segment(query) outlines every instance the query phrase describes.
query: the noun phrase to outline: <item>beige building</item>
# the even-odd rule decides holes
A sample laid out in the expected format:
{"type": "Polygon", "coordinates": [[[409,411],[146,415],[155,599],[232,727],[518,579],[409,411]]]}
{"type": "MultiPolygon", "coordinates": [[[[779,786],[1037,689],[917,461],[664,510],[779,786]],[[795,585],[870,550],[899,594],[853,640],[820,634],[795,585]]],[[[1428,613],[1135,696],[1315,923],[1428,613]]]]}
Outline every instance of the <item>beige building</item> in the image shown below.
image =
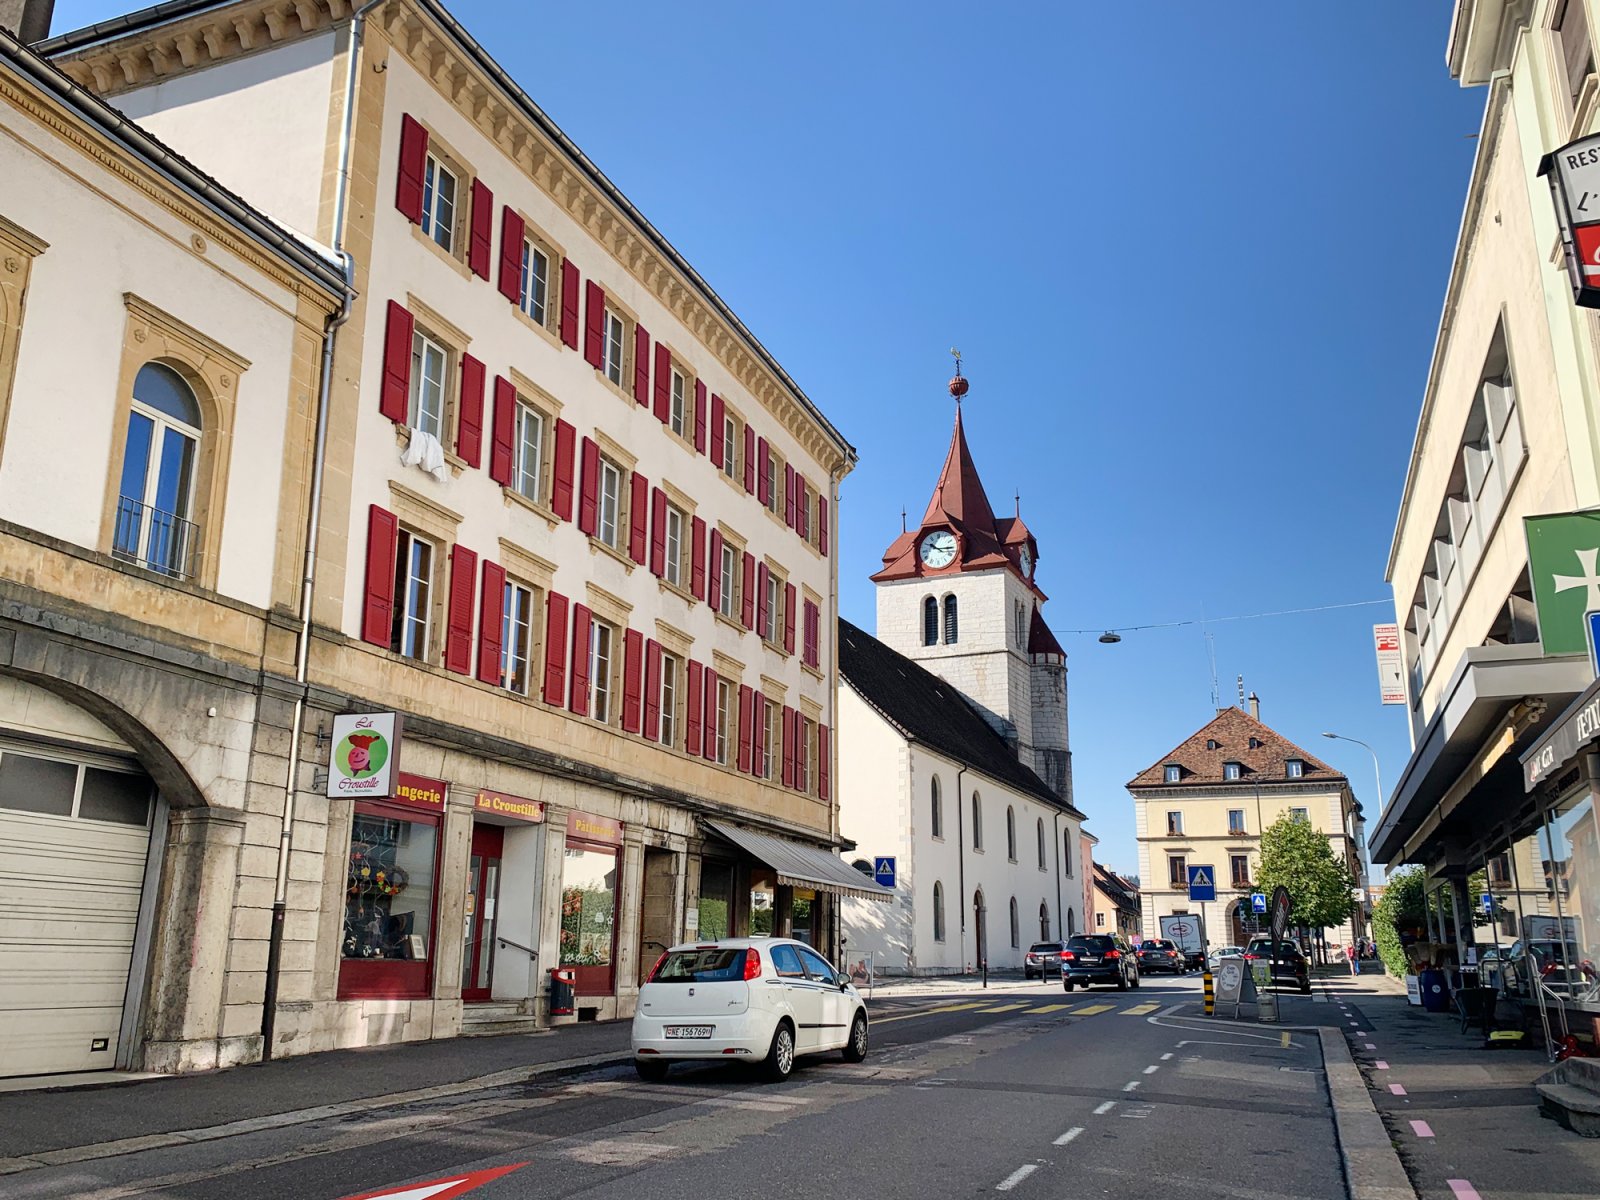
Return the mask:
{"type": "MultiPolygon", "coordinates": [[[[1261,831],[1285,814],[1296,815],[1327,836],[1336,857],[1346,861],[1359,884],[1364,878],[1360,852],[1361,811],[1347,779],[1261,722],[1257,713],[1229,707],[1127,784],[1135,805],[1135,831],[1138,842],[1143,937],[1159,937],[1163,916],[1194,915],[1202,917],[1209,945],[1243,945],[1254,927],[1250,900],[1259,866],[1261,831]],[[1197,903],[1188,899],[1188,871],[1198,865],[1214,870],[1217,900],[1197,903]]],[[[1329,946],[1347,946],[1366,931],[1359,915],[1340,928],[1317,931],[1329,946]]]]}
{"type": "Polygon", "coordinates": [[[1094,904],[1087,927],[1092,932],[1114,932],[1129,940],[1142,938],[1142,915],[1139,889],[1136,884],[1099,863],[1094,861],[1092,875],[1095,895],[1094,904]]]}

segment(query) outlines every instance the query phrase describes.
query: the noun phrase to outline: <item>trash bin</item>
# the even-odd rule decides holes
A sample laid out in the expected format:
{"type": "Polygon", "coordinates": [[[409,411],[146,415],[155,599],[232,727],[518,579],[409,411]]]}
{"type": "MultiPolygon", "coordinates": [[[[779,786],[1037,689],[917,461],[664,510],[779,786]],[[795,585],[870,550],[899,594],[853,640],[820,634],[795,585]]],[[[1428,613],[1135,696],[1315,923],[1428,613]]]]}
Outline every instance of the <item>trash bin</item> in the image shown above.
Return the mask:
{"type": "Polygon", "coordinates": [[[1451,998],[1446,976],[1443,971],[1435,969],[1426,969],[1420,975],[1420,983],[1424,1010],[1433,1013],[1440,1013],[1449,1011],[1451,1007],[1451,998]]]}
{"type": "Polygon", "coordinates": [[[575,969],[570,967],[558,967],[549,969],[550,980],[549,1011],[550,1016],[571,1015],[575,1012],[575,969]]]}

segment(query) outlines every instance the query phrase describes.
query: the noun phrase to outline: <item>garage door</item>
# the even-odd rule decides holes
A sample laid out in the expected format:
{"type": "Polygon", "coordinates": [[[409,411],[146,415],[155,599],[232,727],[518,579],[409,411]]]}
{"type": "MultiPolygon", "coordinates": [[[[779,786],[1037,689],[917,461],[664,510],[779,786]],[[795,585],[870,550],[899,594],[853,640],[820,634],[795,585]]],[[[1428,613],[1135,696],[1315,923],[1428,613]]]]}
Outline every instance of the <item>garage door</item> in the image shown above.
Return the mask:
{"type": "Polygon", "coordinates": [[[33,748],[14,750],[0,743],[0,1077],[113,1068],[129,979],[149,843],[154,794],[151,779],[137,770],[33,748]]]}

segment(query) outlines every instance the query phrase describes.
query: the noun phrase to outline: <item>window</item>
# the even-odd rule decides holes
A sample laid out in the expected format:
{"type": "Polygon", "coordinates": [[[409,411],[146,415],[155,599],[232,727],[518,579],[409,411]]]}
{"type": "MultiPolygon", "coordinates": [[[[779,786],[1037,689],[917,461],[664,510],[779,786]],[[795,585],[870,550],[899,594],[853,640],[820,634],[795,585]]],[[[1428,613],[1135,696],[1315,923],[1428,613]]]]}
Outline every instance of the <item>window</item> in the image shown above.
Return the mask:
{"type": "Polygon", "coordinates": [[[1585,0],[1563,0],[1552,23],[1551,28],[1560,50],[1562,73],[1569,105],[1575,106],[1587,77],[1594,72],[1594,58],[1587,21],[1585,0]]]}
{"type": "Polygon", "coordinates": [[[547,323],[549,275],[549,256],[530,240],[523,243],[518,307],[538,325],[543,326],[547,323]]]}
{"type": "Polygon", "coordinates": [[[603,371],[607,379],[621,387],[624,377],[625,331],[626,321],[608,308],[604,314],[603,371]]]}
{"type": "Polygon", "coordinates": [[[933,892],[933,932],[934,940],[942,943],[946,939],[945,918],[944,893],[941,881],[935,881],[933,892]]]}
{"type": "Polygon", "coordinates": [[[1008,861],[1015,862],[1017,858],[1016,847],[1016,832],[1014,808],[1008,805],[1006,816],[1007,843],[1008,861]]]}
{"type": "Polygon", "coordinates": [[[1097,911],[1095,914],[1095,918],[1096,928],[1104,928],[1106,923],[1105,918],[1105,914],[1101,911],[1097,911]]]}
{"type": "Polygon", "coordinates": [[[721,552],[719,598],[718,611],[723,615],[731,618],[736,610],[739,581],[737,567],[738,550],[724,543],[721,552]]]}
{"type": "Polygon", "coordinates": [[[1289,810],[1292,817],[1296,820],[1304,822],[1308,822],[1308,810],[1303,807],[1294,807],[1289,810]]]}
{"type": "Polygon", "coordinates": [[[974,791],[971,802],[973,834],[973,845],[975,850],[982,850],[983,846],[982,813],[980,796],[978,792],[974,791]]]}
{"type": "Polygon", "coordinates": [[[448,355],[441,345],[420,330],[413,333],[408,422],[411,428],[443,440],[448,355]]]}
{"type": "Polygon", "coordinates": [[[664,568],[666,581],[675,586],[683,586],[683,567],[685,544],[684,531],[688,522],[686,514],[670,502],[665,508],[665,559],[664,568]]]}
{"type": "Polygon", "coordinates": [[[1249,855],[1236,854],[1231,856],[1231,867],[1232,883],[1235,888],[1248,889],[1250,882],[1249,855]]]}
{"type": "Polygon", "coordinates": [[[774,747],[778,745],[781,735],[781,708],[762,697],[757,695],[756,702],[760,707],[762,732],[761,756],[757,766],[757,772],[760,777],[769,780],[773,778],[773,765],[774,747]]]}
{"type": "Polygon", "coordinates": [[[766,473],[766,484],[767,506],[772,513],[781,515],[783,500],[783,489],[779,482],[782,474],[778,459],[769,446],[765,461],[760,465],[760,469],[766,473]]]}
{"type": "Polygon", "coordinates": [[[457,194],[458,183],[456,174],[431,152],[426,159],[424,179],[424,194],[421,227],[423,232],[448,253],[454,253],[455,243],[457,194]]]}
{"type": "Polygon", "coordinates": [[[1047,902],[1041,902],[1039,911],[1040,927],[1040,937],[1042,941],[1050,941],[1050,929],[1051,925],[1050,914],[1047,902]]]}
{"type": "Polygon", "coordinates": [[[760,608],[764,613],[763,623],[757,632],[768,643],[777,641],[778,632],[783,628],[783,618],[780,610],[783,596],[783,580],[769,570],[765,583],[765,591],[760,608]]]}
{"type": "Polygon", "coordinates": [[[619,542],[623,526],[622,499],[623,477],[622,469],[603,456],[600,460],[599,501],[597,532],[600,540],[614,549],[621,549],[619,542]]]}
{"type": "Polygon", "coordinates": [[[1261,748],[1263,744],[1260,739],[1253,736],[1248,739],[1248,745],[1250,749],[1257,749],[1261,748]]]}
{"type": "Polygon", "coordinates": [[[433,939],[439,817],[414,809],[359,801],[352,822],[338,991],[340,996],[364,995],[421,997],[428,995],[432,961],[438,949],[433,939]],[[405,887],[389,890],[373,885],[372,880],[405,878],[405,887]]]}
{"type": "Polygon", "coordinates": [[[729,734],[732,723],[733,686],[729,681],[719,678],[717,682],[717,694],[715,706],[715,761],[724,765],[728,764],[729,734]]]}
{"type": "Polygon", "coordinates": [[[937,599],[931,595],[924,599],[923,606],[923,645],[928,646],[937,645],[939,638],[939,604],[937,599]]]}
{"type": "Polygon", "coordinates": [[[1063,854],[1062,858],[1063,874],[1067,877],[1073,876],[1073,835],[1070,829],[1063,833],[1063,854]]]}
{"type": "Polygon", "coordinates": [[[1168,811],[1167,816],[1167,836],[1179,836],[1183,834],[1183,819],[1181,811],[1168,811]]]}
{"type": "Polygon", "coordinates": [[[1286,774],[1288,778],[1299,778],[1303,776],[1304,772],[1304,765],[1302,760],[1294,759],[1288,759],[1286,763],[1286,774]]]}
{"type": "Polygon", "coordinates": [[[941,786],[938,776],[933,776],[931,784],[931,833],[934,838],[943,839],[943,823],[941,786]]]}
{"type": "Polygon", "coordinates": [[[193,576],[199,553],[198,528],[191,520],[201,423],[200,407],[193,391],[175,371],[154,362],[144,365],[135,377],[113,540],[113,554],[169,576],[193,576]]]}
{"type": "Polygon", "coordinates": [[[813,777],[812,758],[814,743],[813,732],[816,724],[798,713],[795,718],[796,726],[797,751],[795,755],[794,778],[794,786],[799,792],[810,792],[810,782],[813,777]]]}
{"type": "Polygon", "coordinates": [[[1181,775],[1181,768],[1173,764],[1167,764],[1164,768],[1164,781],[1168,783],[1176,783],[1180,781],[1181,775]]]}
{"type": "Polygon", "coordinates": [[[522,695],[529,692],[532,643],[534,595],[530,588],[508,580],[504,587],[500,666],[502,687],[522,695]]]}
{"type": "Polygon", "coordinates": [[[1169,856],[1169,887],[1175,890],[1188,890],[1186,856],[1169,856]]]}
{"type": "Polygon", "coordinates": [[[542,501],[543,456],[545,441],[546,419],[540,411],[525,402],[518,400],[515,419],[516,449],[512,486],[519,494],[536,503],[542,501]]]}
{"type": "Polygon", "coordinates": [[[1228,810],[1228,830],[1230,835],[1235,836],[1244,835],[1246,831],[1245,812],[1241,810],[1228,810]]]}
{"type": "Polygon", "coordinates": [[[1242,770],[1241,765],[1237,762],[1228,762],[1224,764],[1224,780],[1235,781],[1240,779],[1242,770]]]}
{"type": "Polygon", "coordinates": [[[689,435],[689,419],[686,377],[674,367],[671,372],[670,391],[670,426],[673,433],[686,439],[689,435]]]}
{"type": "Polygon", "coordinates": [[[1038,868],[1042,871],[1047,869],[1046,856],[1046,839],[1043,821],[1040,817],[1037,821],[1036,835],[1037,847],[1038,868]]]}
{"type": "Polygon", "coordinates": [[[671,746],[677,743],[677,724],[679,684],[682,671],[681,659],[664,652],[661,657],[659,703],[660,724],[659,737],[660,743],[671,746]]]}
{"type": "Polygon", "coordinates": [[[1014,948],[1020,948],[1020,932],[1018,906],[1015,897],[1011,897],[1009,904],[1010,945],[1014,948]]]}
{"type": "Polygon", "coordinates": [[[1214,739],[1208,739],[1206,746],[1207,751],[1214,751],[1220,748],[1220,744],[1214,739]]]}
{"type": "Polygon", "coordinates": [[[805,970],[795,947],[788,944],[778,944],[771,947],[770,953],[775,974],[781,978],[805,979],[805,970]]]}
{"type": "Polygon", "coordinates": [[[944,626],[944,640],[946,644],[955,644],[958,639],[958,611],[957,600],[954,595],[946,595],[943,602],[944,626]]]}
{"type": "Polygon", "coordinates": [[[1020,601],[1014,603],[1014,638],[1017,649],[1025,651],[1027,644],[1027,625],[1025,605],[1020,601]]]}
{"type": "Polygon", "coordinates": [[[738,425],[736,417],[725,410],[723,421],[723,456],[722,471],[731,479],[738,480],[742,478],[739,467],[738,460],[741,444],[738,434],[738,425]]]}
{"type": "Polygon", "coordinates": [[[433,567],[434,547],[430,542],[402,527],[397,535],[396,574],[392,622],[391,649],[408,657],[426,659],[428,652],[431,611],[431,575],[433,567]]]}
{"type": "Polygon", "coordinates": [[[610,704],[612,689],[612,670],[615,632],[612,627],[596,619],[591,625],[589,657],[590,699],[590,716],[602,723],[610,723],[612,715],[610,704]]]}

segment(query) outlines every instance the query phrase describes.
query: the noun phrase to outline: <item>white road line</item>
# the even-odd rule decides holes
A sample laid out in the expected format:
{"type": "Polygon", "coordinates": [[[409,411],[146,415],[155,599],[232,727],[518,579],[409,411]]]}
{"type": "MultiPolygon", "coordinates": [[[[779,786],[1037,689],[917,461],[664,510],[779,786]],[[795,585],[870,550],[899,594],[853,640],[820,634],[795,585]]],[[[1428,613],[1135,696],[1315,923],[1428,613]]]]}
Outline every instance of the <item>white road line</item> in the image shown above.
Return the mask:
{"type": "Polygon", "coordinates": [[[1132,1092],[1138,1089],[1140,1086],[1141,1081],[1135,1080],[1126,1084],[1123,1089],[1124,1092],[1132,1092]]]}
{"type": "Polygon", "coordinates": [[[1094,1115],[1104,1115],[1110,1112],[1116,1105],[1116,1101],[1105,1101],[1093,1110],[1094,1115]]]}
{"type": "Polygon", "coordinates": [[[1167,1052],[1160,1056],[1162,1061],[1168,1061],[1173,1058],[1173,1052],[1167,1052]]]}
{"type": "Polygon", "coordinates": [[[1145,1068],[1143,1073],[1146,1075],[1150,1075],[1155,1073],[1160,1069],[1159,1065],[1150,1065],[1145,1068]]]}
{"type": "Polygon", "coordinates": [[[1068,1144],[1085,1131],[1080,1127],[1075,1127],[1070,1129],[1052,1141],[1054,1146],[1063,1146],[1068,1144]]]}
{"type": "Polygon", "coordinates": [[[1024,1164],[996,1186],[996,1191],[1010,1191],[1038,1169],[1037,1164],[1024,1164]]]}

